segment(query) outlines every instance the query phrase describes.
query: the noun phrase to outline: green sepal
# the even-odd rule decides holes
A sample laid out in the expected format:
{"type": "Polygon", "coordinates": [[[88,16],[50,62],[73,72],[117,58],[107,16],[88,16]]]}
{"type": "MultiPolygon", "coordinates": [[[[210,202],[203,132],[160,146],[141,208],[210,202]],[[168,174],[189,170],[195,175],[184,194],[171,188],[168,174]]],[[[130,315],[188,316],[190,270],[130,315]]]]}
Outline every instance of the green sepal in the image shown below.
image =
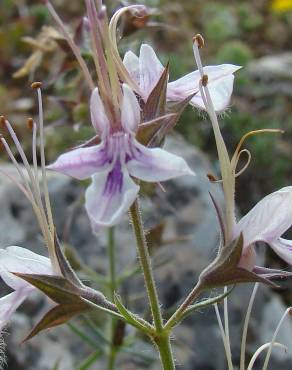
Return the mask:
{"type": "Polygon", "coordinates": [[[152,120],[165,114],[166,110],[166,96],[167,88],[169,73],[169,65],[168,63],[156,85],[151,92],[143,109],[142,113],[143,121],[147,121],[152,120]]]}
{"type": "Polygon", "coordinates": [[[157,133],[164,127],[169,125],[169,122],[173,120],[176,115],[177,114],[171,113],[169,113],[161,116],[149,121],[140,124],[136,135],[136,139],[142,144],[146,146],[148,145],[148,144],[157,133]]]}
{"type": "Polygon", "coordinates": [[[153,147],[161,147],[163,144],[164,139],[167,134],[174,128],[178,121],[181,115],[188,104],[195,94],[192,94],[183,100],[179,102],[175,103],[171,103],[167,106],[167,110],[166,113],[171,114],[172,114],[172,117],[163,125],[162,125],[152,137],[148,144],[148,146],[153,147]]]}
{"type": "Polygon", "coordinates": [[[221,247],[217,256],[213,262],[200,274],[199,281],[201,286],[204,290],[212,288],[221,287],[238,283],[259,282],[275,287],[279,287],[268,279],[261,276],[253,272],[240,267],[238,266],[242,255],[244,242],[242,233],[237,238],[227,245],[221,247]]]}
{"type": "Polygon", "coordinates": [[[61,304],[76,303],[76,299],[79,299],[80,295],[80,290],[74,285],[69,281],[63,277],[59,276],[46,275],[30,274],[16,273],[12,273],[15,275],[23,279],[40,290],[55,302],[61,304]]]}
{"type": "Polygon", "coordinates": [[[40,321],[33,329],[30,333],[24,340],[24,342],[32,338],[43,330],[58,326],[68,321],[75,316],[79,314],[83,313],[89,309],[88,305],[83,302],[80,299],[79,302],[74,304],[70,303],[58,305],[53,308],[45,314],[43,318],[40,321]]]}

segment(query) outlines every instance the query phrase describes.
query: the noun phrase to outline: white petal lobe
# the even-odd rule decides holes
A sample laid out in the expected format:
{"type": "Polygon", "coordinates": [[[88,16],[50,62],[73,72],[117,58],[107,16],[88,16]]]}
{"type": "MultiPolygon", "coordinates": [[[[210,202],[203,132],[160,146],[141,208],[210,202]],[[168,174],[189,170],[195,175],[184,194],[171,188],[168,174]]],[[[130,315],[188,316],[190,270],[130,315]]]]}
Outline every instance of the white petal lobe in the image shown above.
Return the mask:
{"type": "Polygon", "coordinates": [[[92,93],[91,95],[90,102],[90,108],[92,124],[96,131],[102,136],[107,134],[109,130],[110,126],[110,123],[105,112],[104,106],[102,100],[101,100],[98,88],[95,88],[92,93]]]}
{"type": "Polygon", "coordinates": [[[127,163],[127,167],[131,175],[145,181],[155,182],[168,180],[179,176],[186,175],[194,175],[193,171],[189,167],[184,159],[176,155],[170,153],[162,149],[158,148],[152,148],[154,149],[147,148],[142,145],[135,140],[134,144],[136,149],[135,152],[135,156],[127,163]]]}
{"type": "Polygon", "coordinates": [[[140,122],[140,107],[136,97],[134,93],[128,85],[124,84],[123,85],[123,101],[121,111],[121,119],[122,125],[126,132],[135,132],[137,129],[140,122]]]}
{"type": "Polygon", "coordinates": [[[107,148],[105,143],[103,143],[98,145],[90,147],[82,148],[75,149],[59,156],[55,162],[47,167],[48,169],[82,180],[88,178],[97,172],[104,171],[108,167],[110,162],[112,158],[108,154],[107,148]]]}
{"type": "Polygon", "coordinates": [[[115,168],[110,172],[105,172],[92,176],[92,184],[87,188],[85,196],[86,201],[85,202],[86,209],[92,225],[93,231],[98,232],[103,227],[108,227],[119,223],[123,216],[125,214],[136,198],[139,190],[139,186],[137,186],[126,171],[118,163],[115,168]]]}
{"type": "Polygon", "coordinates": [[[267,196],[257,203],[255,207],[242,218],[236,226],[235,231],[235,236],[239,235],[240,232],[243,232],[245,246],[260,240],[269,243],[279,238],[292,224],[292,186],[281,189],[267,196]]]}

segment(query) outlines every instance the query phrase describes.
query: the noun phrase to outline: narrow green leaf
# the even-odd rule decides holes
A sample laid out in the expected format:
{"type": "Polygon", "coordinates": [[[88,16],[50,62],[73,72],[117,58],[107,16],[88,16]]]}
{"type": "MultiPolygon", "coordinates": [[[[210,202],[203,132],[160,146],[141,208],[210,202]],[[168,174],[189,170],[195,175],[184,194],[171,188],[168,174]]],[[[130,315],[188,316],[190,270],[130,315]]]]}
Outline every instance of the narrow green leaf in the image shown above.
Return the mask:
{"type": "Polygon", "coordinates": [[[77,335],[80,338],[86,343],[94,349],[100,346],[90,337],[84,332],[81,330],[75,325],[69,322],[68,321],[67,325],[73,333],[77,335]]]}
{"type": "Polygon", "coordinates": [[[120,297],[116,294],[115,293],[114,300],[116,305],[118,309],[121,314],[126,320],[128,323],[140,330],[147,333],[152,333],[154,330],[153,326],[141,318],[136,315],[135,315],[128,310],[126,308],[122,303],[120,297]]]}
{"type": "Polygon", "coordinates": [[[189,306],[189,307],[185,312],[181,320],[185,319],[188,315],[200,309],[205,308],[209,306],[219,302],[225,298],[231,293],[235,286],[235,284],[233,287],[226,291],[226,292],[214,297],[201,301],[193,305],[189,306]]]}
{"type": "Polygon", "coordinates": [[[87,357],[89,358],[85,359],[83,363],[79,366],[77,370],[86,370],[90,368],[103,353],[102,352],[100,349],[98,349],[89,356],[87,357]]]}

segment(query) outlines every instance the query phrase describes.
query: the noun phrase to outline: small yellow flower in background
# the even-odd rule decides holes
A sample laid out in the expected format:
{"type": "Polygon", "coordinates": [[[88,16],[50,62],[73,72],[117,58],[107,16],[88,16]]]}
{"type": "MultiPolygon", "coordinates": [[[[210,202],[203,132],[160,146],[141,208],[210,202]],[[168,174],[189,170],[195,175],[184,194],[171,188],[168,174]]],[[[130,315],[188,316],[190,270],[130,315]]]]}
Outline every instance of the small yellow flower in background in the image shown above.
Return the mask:
{"type": "Polygon", "coordinates": [[[285,12],[291,10],[292,10],[292,0],[273,0],[271,6],[272,10],[280,12],[285,12]]]}

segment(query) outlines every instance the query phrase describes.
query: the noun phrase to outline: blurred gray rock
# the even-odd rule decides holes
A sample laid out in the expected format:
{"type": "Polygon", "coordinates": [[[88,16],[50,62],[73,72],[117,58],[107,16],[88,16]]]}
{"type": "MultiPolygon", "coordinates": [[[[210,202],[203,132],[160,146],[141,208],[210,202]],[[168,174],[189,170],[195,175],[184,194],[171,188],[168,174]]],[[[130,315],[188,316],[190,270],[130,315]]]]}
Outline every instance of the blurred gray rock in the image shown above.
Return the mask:
{"type": "MultiPolygon", "coordinates": [[[[194,285],[201,270],[215,257],[219,238],[218,225],[215,212],[209,196],[210,190],[218,203],[222,204],[223,199],[219,184],[210,184],[206,175],[212,171],[212,167],[206,157],[179,137],[172,137],[167,140],[165,148],[184,157],[197,176],[187,176],[164,183],[166,193],[157,187],[152,193],[152,198],[142,198],[142,210],[147,230],[160,226],[162,246],[158,247],[155,243],[151,246],[158,288],[163,308],[169,312],[182,300],[194,285]]],[[[59,360],[59,370],[70,370],[75,368],[90,351],[87,345],[83,344],[65,326],[42,333],[27,343],[20,345],[22,339],[27,335],[33,324],[48,310],[49,304],[43,296],[37,294],[29,299],[15,315],[5,337],[8,349],[8,370],[51,370],[59,360]]],[[[80,183],[67,177],[49,173],[49,186],[58,234],[61,239],[75,248],[81,259],[95,271],[105,274],[107,270],[106,248],[107,234],[102,232],[97,238],[92,235],[87,217],[82,202],[82,196],[84,189],[80,183]]],[[[222,342],[213,307],[189,316],[183,324],[175,330],[173,343],[178,370],[226,370],[226,364],[222,342]]],[[[2,175],[0,181],[0,200],[1,210],[0,239],[2,247],[13,244],[21,245],[42,254],[46,252],[39,234],[39,230],[30,206],[24,196],[2,175]]],[[[278,296],[266,289],[260,289],[253,312],[249,334],[248,352],[252,354],[258,346],[270,340],[273,331],[285,308],[278,296]]],[[[230,332],[235,363],[238,363],[240,346],[241,328],[252,287],[245,285],[234,289],[229,303],[230,323],[230,332]]],[[[135,244],[126,214],[124,222],[116,228],[118,271],[134,268],[137,262],[135,244]]],[[[146,368],[151,363],[151,370],[160,370],[160,364],[152,359],[156,356],[151,345],[137,339],[132,346],[132,352],[141,352],[147,360],[138,358],[132,354],[122,353],[119,357],[118,370],[133,370],[146,368]]],[[[145,300],[144,283],[140,276],[134,275],[122,285],[120,292],[126,299],[127,305],[137,312],[144,312],[148,305],[145,300]]],[[[284,360],[277,350],[273,354],[273,369],[291,370],[292,356],[290,352],[284,360]]],[[[292,343],[292,331],[289,324],[279,338],[292,343]]],[[[4,169],[15,174],[15,170],[10,165],[4,169]]],[[[102,361],[99,366],[100,370],[105,368],[102,361]]],[[[257,365],[254,370],[261,368],[257,365]]]]}
{"type": "Polygon", "coordinates": [[[285,96],[292,97],[292,52],[287,52],[282,54],[265,56],[258,59],[252,61],[248,64],[247,71],[251,78],[255,79],[256,81],[260,80],[259,84],[254,86],[254,91],[252,93],[259,97],[266,96],[274,97],[280,94],[285,96]]]}
{"type": "Polygon", "coordinates": [[[269,79],[274,78],[278,80],[281,79],[292,79],[292,52],[287,52],[281,54],[265,56],[255,60],[249,63],[248,67],[248,71],[253,75],[269,79]]]}

